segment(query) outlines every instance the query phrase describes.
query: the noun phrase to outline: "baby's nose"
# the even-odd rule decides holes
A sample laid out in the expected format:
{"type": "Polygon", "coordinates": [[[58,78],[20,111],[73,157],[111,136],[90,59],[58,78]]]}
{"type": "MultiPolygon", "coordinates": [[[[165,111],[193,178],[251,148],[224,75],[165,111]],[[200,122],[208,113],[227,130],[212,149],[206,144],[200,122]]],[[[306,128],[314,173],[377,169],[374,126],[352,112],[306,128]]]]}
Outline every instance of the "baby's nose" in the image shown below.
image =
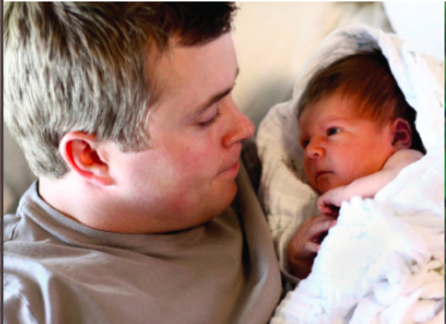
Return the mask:
{"type": "Polygon", "coordinates": [[[325,151],[321,144],[317,139],[312,139],[308,144],[306,148],[305,149],[305,155],[307,159],[314,159],[322,157],[325,153],[325,151]]]}

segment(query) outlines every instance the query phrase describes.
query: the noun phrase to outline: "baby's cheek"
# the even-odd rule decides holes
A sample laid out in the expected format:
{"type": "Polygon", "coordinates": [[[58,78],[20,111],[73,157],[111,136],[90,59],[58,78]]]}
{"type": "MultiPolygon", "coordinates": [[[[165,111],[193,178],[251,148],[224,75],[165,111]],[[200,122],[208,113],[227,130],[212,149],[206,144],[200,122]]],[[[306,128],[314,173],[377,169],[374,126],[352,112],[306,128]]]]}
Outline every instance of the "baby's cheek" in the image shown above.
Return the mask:
{"type": "Polygon", "coordinates": [[[304,172],[307,180],[314,186],[314,180],[312,175],[311,168],[306,162],[304,165],[304,172]]]}

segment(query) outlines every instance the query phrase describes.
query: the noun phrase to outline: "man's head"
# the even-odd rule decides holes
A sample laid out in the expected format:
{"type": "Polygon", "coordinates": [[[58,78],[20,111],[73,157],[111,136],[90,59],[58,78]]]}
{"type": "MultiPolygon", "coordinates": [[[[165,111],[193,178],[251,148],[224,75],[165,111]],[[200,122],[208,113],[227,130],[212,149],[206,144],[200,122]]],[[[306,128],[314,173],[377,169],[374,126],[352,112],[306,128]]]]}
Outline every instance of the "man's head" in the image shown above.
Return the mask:
{"type": "Polygon", "coordinates": [[[305,151],[305,171],[310,183],[318,192],[323,193],[333,188],[351,183],[353,180],[381,170],[387,159],[397,150],[407,148],[414,148],[424,152],[422,144],[414,125],[415,112],[407,103],[392,74],[386,60],[380,52],[374,53],[362,53],[346,57],[333,63],[317,72],[309,82],[299,103],[298,114],[300,129],[300,142],[305,151]]]}
{"type": "MultiPolygon", "coordinates": [[[[150,118],[151,148],[137,153],[126,153],[118,151],[114,145],[103,145],[97,149],[100,162],[95,162],[94,156],[87,150],[89,138],[64,137],[61,146],[66,147],[65,141],[71,141],[75,149],[85,153],[87,163],[82,163],[82,153],[76,163],[69,162],[72,169],[88,173],[92,184],[113,199],[104,201],[98,205],[112,208],[113,212],[107,216],[106,223],[92,226],[115,231],[116,226],[129,232],[165,232],[184,229],[201,224],[221,214],[229,205],[235,196],[237,188],[234,181],[239,169],[239,159],[242,141],[253,135],[254,126],[240,111],[234,103],[231,94],[238,72],[237,60],[231,36],[226,34],[202,46],[185,46],[174,44],[169,52],[158,59],[156,71],[160,83],[164,85],[164,90],[150,118]],[[132,217],[116,219],[115,215],[128,213],[132,217]],[[91,164],[95,168],[90,171],[91,164]]],[[[77,174],[72,172],[69,176],[77,174]]]]}
{"type": "Polygon", "coordinates": [[[230,31],[235,8],[234,4],[229,3],[196,4],[178,3],[16,3],[5,3],[4,22],[4,54],[5,84],[4,89],[5,119],[12,133],[22,147],[32,170],[37,175],[62,177],[69,169],[59,152],[60,141],[67,132],[76,131],[94,135],[97,140],[109,140],[119,144],[123,151],[139,151],[148,148],[150,138],[147,126],[150,109],[157,101],[163,89],[154,72],[158,56],[170,50],[174,36],[178,44],[189,46],[205,44],[230,31]]]}
{"type": "Polygon", "coordinates": [[[241,142],[254,134],[254,125],[244,116],[233,102],[231,93],[238,73],[238,65],[232,39],[229,33],[234,5],[222,3],[185,3],[95,4],[90,5],[76,4],[21,5],[17,8],[7,8],[6,24],[20,26],[7,29],[6,46],[10,61],[14,63],[14,50],[27,59],[41,60],[32,56],[34,52],[45,51],[43,61],[36,69],[30,64],[23,66],[21,75],[10,68],[5,80],[11,83],[8,118],[28,157],[38,155],[33,167],[39,175],[39,193],[50,205],[87,226],[107,231],[134,233],[156,233],[176,231],[199,225],[221,214],[230,204],[236,193],[235,178],[238,172],[241,142]],[[32,10],[42,11],[46,6],[52,7],[46,21],[35,17],[31,24],[23,13],[32,10]],[[47,29],[57,29],[60,34],[45,37],[47,29]],[[52,63],[65,56],[64,66],[52,63]],[[21,8],[22,16],[11,17],[21,8]],[[26,38],[10,37],[11,32],[26,38]],[[79,29],[84,30],[83,37],[78,37],[79,29]],[[150,148],[146,147],[150,129],[150,148]],[[14,117],[14,110],[20,111],[20,116],[14,117]],[[25,93],[26,89],[32,90],[32,96],[25,93]],[[36,142],[26,136],[37,136],[36,142]]]}

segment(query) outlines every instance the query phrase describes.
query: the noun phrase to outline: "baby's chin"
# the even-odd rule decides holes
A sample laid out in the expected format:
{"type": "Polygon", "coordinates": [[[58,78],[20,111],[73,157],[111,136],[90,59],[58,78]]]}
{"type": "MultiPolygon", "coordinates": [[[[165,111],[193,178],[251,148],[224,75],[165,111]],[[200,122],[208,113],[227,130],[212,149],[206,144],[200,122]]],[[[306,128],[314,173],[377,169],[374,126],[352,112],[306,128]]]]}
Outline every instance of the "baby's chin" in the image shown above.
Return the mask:
{"type": "Polygon", "coordinates": [[[312,179],[314,180],[309,182],[311,186],[318,194],[322,195],[331,190],[339,187],[347,185],[351,183],[350,179],[339,178],[338,176],[332,173],[326,173],[328,174],[322,176],[317,179],[312,179]]]}
{"type": "Polygon", "coordinates": [[[319,187],[314,189],[317,191],[320,195],[322,195],[333,189],[337,188],[344,185],[345,184],[339,183],[328,183],[326,182],[318,186],[319,187]]]}
{"type": "Polygon", "coordinates": [[[334,188],[334,186],[326,182],[322,182],[324,183],[318,183],[314,185],[312,185],[313,189],[319,194],[322,195],[329,191],[330,190],[334,188]]]}

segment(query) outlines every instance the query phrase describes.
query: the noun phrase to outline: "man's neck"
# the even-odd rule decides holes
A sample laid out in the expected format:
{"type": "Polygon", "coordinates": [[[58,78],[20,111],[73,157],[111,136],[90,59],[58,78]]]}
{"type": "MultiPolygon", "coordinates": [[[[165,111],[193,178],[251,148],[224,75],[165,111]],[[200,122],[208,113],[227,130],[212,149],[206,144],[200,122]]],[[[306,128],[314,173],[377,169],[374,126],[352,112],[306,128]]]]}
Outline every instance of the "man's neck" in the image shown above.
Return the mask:
{"type": "Polygon", "coordinates": [[[69,181],[64,180],[54,179],[40,176],[38,183],[38,188],[37,188],[39,196],[49,205],[56,210],[65,216],[74,220],[80,223],[80,221],[74,214],[71,207],[72,201],[78,201],[78,206],[82,206],[82,197],[77,196],[78,191],[75,184],[71,183],[70,188],[69,195],[66,188],[69,181]]]}
{"type": "Polygon", "coordinates": [[[38,192],[41,198],[50,206],[65,216],[74,220],[90,228],[98,230],[119,233],[138,233],[139,227],[125,218],[125,210],[119,208],[119,200],[113,192],[104,188],[100,188],[72,174],[68,174],[61,179],[55,179],[44,177],[39,177],[39,181],[38,192]]]}

